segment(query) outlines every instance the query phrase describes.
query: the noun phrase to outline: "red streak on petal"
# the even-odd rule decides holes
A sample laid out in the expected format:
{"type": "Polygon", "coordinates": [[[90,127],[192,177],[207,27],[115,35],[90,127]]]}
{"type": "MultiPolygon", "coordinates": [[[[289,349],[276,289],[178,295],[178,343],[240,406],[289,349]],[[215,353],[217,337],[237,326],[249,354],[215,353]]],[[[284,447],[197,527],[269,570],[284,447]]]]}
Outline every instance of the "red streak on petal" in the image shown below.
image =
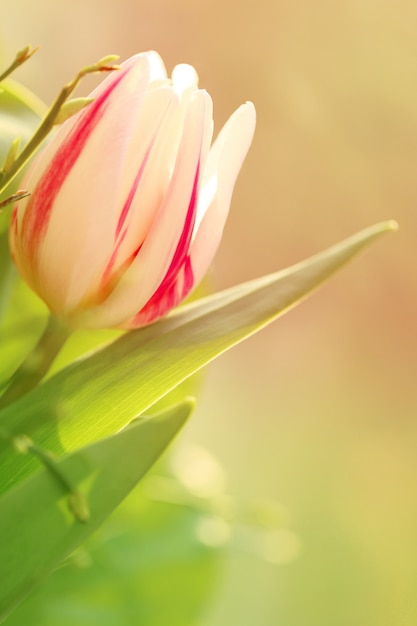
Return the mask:
{"type": "MultiPolygon", "coordinates": [[[[95,304],[103,302],[110,294],[120,278],[123,275],[134,260],[142,247],[141,243],[123,262],[116,272],[112,272],[118,252],[118,248],[114,250],[102,277],[99,289],[94,297],[95,304]]],[[[123,234],[125,235],[127,231],[123,234]]],[[[120,242],[121,245],[122,240],[120,242]]]]}
{"type": "Polygon", "coordinates": [[[127,199],[119,217],[115,235],[116,241],[122,229],[128,215],[139,184],[153,148],[162,125],[170,106],[170,102],[169,101],[160,119],[155,132],[144,155],[143,159],[132,186],[128,195],[127,199]]]}
{"type": "Polygon", "coordinates": [[[115,238],[117,239],[122,229],[128,215],[140,181],[141,179],[147,162],[155,139],[155,136],[147,150],[140,167],[138,171],[134,180],[123,208],[119,217],[118,223],[116,229],[115,238]]]}
{"type": "MultiPolygon", "coordinates": [[[[103,272],[100,290],[108,291],[107,286],[109,282],[112,282],[112,278],[111,274],[119,252],[119,250],[125,238],[128,229],[127,227],[122,230],[125,223],[140,182],[154,142],[155,136],[146,153],[139,169],[136,175],[120,215],[116,229],[115,236],[116,243],[109,260],[103,272]]],[[[128,258],[123,264],[124,270],[132,262],[138,253],[143,243],[142,241],[137,248],[128,258]]]]}
{"type": "Polygon", "coordinates": [[[156,302],[163,297],[163,295],[170,287],[175,280],[178,273],[185,262],[187,256],[195,222],[197,202],[200,162],[198,162],[194,179],[193,187],[184,225],[178,244],[170,265],[166,274],[159,286],[145,306],[151,306],[156,302]]]}
{"type": "Polygon", "coordinates": [[[193,286],[194,280],[191,263],[188,253],[195,222],[198,192],[198,187],[200,166],[200,162],[198,162],[194,179],[192,192],[185,220],[184,227],[175,252],[167,272],[162,281],[157,289],[142,309],[138,312],[129,325],[132,328],[147,324],[161,317],[167,313],[186,297],[193,286]]]}
{"type": "Polygon", "coordinates": [[[148,302],[128,324],[128,328],[138,328],[156,321],[167,313],[180,303],[189,293],[194,285],[194,277],[190,257],[186,256],[182,266],[176,276],[175,280],[166,290],[159,299],[151,298],[148,302]]]}
{"type": "MultiPolygon", "coordinates": [[[[115,281],[112,272],[115,263],[121,246],[125,238],[129,226],[124,227],[141,180],[159,132],[166,114],[169,108],[169,103],[160,120],[157,128],[147,149],[129,192],[128,196],[119,217],[115,234],[115,247],[112,252],[111,256],[103,272],[100,290],[108,293],[112,290],[109,288],[110,282],[114,287],[115,281]]],[[[143,245],[143,241],[141,241],[134,252],[130,254],[128,258],[123,261],[122,266],[124,270],[130,265],[137,255],[143,245]]],[[[120,267],[116,274],[120,276],[120,267]]]]}
{"type": "Polygon", "coordinates": [[[34,260],[38,246],[47,228],[55,200],[62,186],[69,175],[92,133],[102,118],[107,108],[109,98],[116,87],[125,76],[126,72],[114,75],[114,79],[109,85],[107,89],[82,112],[79,119],[68,135],[59,146],[42,176],[32,193],[23,220],[22,229],[27,243],[29,256],[34,260]]]}
{"type": "Polygon", "coordinates": [[[100,289],[105,288],[110,279],[111,274],[118,254],[119,249],[126,235],[127,231],[128,230],[124,230],[124,231],[120,237],[118,242],[112,253],[108,262],[103,272],[100,289]]]}

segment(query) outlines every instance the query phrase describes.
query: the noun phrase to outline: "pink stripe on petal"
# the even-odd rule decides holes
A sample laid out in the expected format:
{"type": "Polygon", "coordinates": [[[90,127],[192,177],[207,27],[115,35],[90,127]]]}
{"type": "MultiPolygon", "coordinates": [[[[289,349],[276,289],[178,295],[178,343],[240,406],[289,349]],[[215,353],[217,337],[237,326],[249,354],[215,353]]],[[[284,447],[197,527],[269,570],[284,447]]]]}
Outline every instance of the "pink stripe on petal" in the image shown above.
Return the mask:
{"type": "Polygon", "coordinates": [[[146,306],[151,299],[155,302],[174,284],[188,253],[193,234],[199,185],[201,153],[205,128],[204,124],[206,97],[204,92],[197,92],[187,107],[181,139],[169,185],[162,201],[143,242],[141,249],[106,299],[95,311],[91,326],[107,326],[122,327],[146,306]]]}
{"type": "Polygon", "coordinates": [[[106,284],[107,285],[110,280],[113,268],[117,258],[119,252],[120,246],[121,246],[126,235],[127,231],[125,230],[120,237],[118,242],[115,248],[112,253],[110,258],[103,272],[103,273],[99,289],[101,292],[104,288],[106,284]]]}
{"type": "Polygon", "coordinates": [[[130,329],[138,328],[154,322],[165,315],[185,299],[192,289],[194,285],[194,277],[190,257],[186,256],[182,266],[175,276],[175,280],[162,292],[157,297],[157,292],[140,311],[136,316],[122,327],[130,329]]]}
{"type": "MultiPolygon", "coordinates": [[[[115,246],[110,259],[104,270],[100,289],[102,290],[112,278],[111,274],[119,254],[122,245],[126,237],[130,225],[125,225],[138,189],[139,185],[153,149],[169,108],[168,104],[163,113],[147,149],[144,155],[139,168],[129,192],[125,203],[123,207],[116,227],[115,238],[115,246]]],[[[129,263],[133,260],[140,250],[142,246],[143,241],[139,241],[134,251],[129,256],[129,263]]],[[[122,264],[122,266],[126,266],[126,259],[122,264]]]]}
{"type": "Polygon", "coordinates": [[[92,133],[96,128],[105,113],[109,98],[114,90],[125,77],[126,73],[117,74],[106,90],[81,113],[79,118],[67,137],[61,143],[31,195],[23,219],[22,229],[28,249],[29,257],[34,260],[40,242],[47,228],[54,202],[62,186],[69,175],[92,133]]]}
{"type": "Polygon", "coordinates": [[[127,232],[127,230],[125,230],[116,248],[113,252],[107,266],[104,271],[96,296],[97,304],[105,300],[111,292],[116,282],[123,274],[135,258],[140,251],[142,243],[121,263],[115,271],[114,267],[118,258],[119,251],[127,232]]]}
{"type": "Polygon", "coordinates": [[[151,144],[148,148],[146,152],[140,167],[137,173],[132,186],[131,187],[126,201],[121,212],[116,229],[115,236],[115,240],[119,236],[130,210],[131,206],[146,165],[155,139],[155,136],[151,144]]]}
{"type": "Polygon", "coordinates": [[[158,288],[151,298],[151,302],[153,298],[158,299],[163,292],[167,289],[174,280],[180,268],[183,264],[188,253],[195,222],[197,202],[198,193],[199,171],[199,162],[197,166],[190,200],[182,233],[175,252],[168,270],[158,288]]]}

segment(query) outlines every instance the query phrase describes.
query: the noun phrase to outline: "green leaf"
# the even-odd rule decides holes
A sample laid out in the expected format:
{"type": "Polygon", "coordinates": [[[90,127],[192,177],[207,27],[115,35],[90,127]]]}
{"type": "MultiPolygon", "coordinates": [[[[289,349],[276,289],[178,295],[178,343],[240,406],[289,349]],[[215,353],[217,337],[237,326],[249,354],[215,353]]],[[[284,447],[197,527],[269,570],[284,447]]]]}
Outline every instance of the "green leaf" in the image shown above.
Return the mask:
{"type": "Polygon", "coordinates": [[[47,319],[48,311],[43,303],[27,286],[20,277],[10,258],[7,237],[7,233],[3,231],[0,235],[0,352],[1,356],[0,363],[0,384],[7,380],[17,368],[25,357],[35,344],[47,319]]]}
{"type": "MultiPolygon", "coordinates": [[[[75,449],[121,428],[139,413],[147,409],[183,381],[221,353],[267,325],[302,300],[361,250],[381,235],[395,228],[395,223],[388,222],[369,228],[315,256],[286,270],[255,280],[193,303],[158,323],[139,331],[128,333],[91,356],[67,367],[0,413],[0,428],[13,434],[26,433],[38,444],[58,454],[75,449]]],[[[0,491],[4,491],[36,468],[36,462],[28,455],[18,459],[6,442],[0,442],[0,461],[2,468],[0,491]]]]}
{"type": "MultiPolygon", "coordinates": [[[[30,290],[19,274],[11,261],[8,247],[7,232],[2,232],[0,238],[0,387],[7,382],[27,355],[33,349],[40,337],[49,317],[49,312],[46,306],[34,292],[30,290]]],[[[121,331],[111,330],[101,330],[99,331],[80,331],[74,332],[54,363],[52,370],[48,375],[60,369],[91,350],[108,343],[116,337],[120,336],[121,331]]]]}
{"type": "Polygon", "coordinates": [[[203,609],[207,606],[219,575],[219,570],[222,563],[222,551],[203,542],[202,531],[213,518],[193,507],[151,500],[146,495],[151,489],[152,477],[148,475],[99,530],[40,585],[7,619],[7,626],[27,626],[34,623],[43,626],[131,626],[135,624],[142,626],[193,626],[198,623],[203,609]]]}
{"type": "MultiPolygon", "coordinates": [[[[7,232],[11,207],[7,207],[0,214],[0,379],[0,383],[15,369],[22,359],[27,346],[31,347],[36,339],[39,326],[34,326],[34,338],[32,338],[32,326],[27,323],[33,312],[43,308],[38,299],[21,285],[21,281],[11,260],[9,252],[7,232]],[[12,299],[13,305],[9,306],[12,299]]],[[[2,166],[11,146],[20,137],[22,148],[31,137],[46,109],[42,102],[31,92],[12,80],[5,80],[0,87],[0,168],[2,166]]],[[[17,190],[21,177],[19,175],[4,191],[0,196],[2,201],[17,190]]]]}
{"type": "Polygon", "coordinates": [[[35,585],[44,579],[57,564],[89,536],[127,495],[158,457],[188,418],[193,406],[192,401],[186,401],[161,415],[134,423],[117,434],[74,453],[58,461],[59,467],[87,497],[90,516],[88,523],[79,523],[68,509],[67,494],[51,472],[45,469],[28,478],[6,493],[0,500],[0,581],[0,620],[5,618],[15,605],[25,597],[35,585]]]}

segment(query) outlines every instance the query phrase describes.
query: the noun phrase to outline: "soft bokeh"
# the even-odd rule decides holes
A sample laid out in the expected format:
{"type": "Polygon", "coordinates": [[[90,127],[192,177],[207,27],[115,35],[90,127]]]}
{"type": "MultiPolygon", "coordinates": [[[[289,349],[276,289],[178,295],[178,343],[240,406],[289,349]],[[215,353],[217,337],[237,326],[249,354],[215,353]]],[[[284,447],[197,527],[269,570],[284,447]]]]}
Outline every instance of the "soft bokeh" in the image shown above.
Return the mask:
{"type": "Polygon", "coordinates": [[[258,125],[255,141],[238,182],[226,233],[211,275],[216,289],[283,267],[373,222],[393,217],[400,222],[401,232],[382,241],[307,302],[256,337],[224,356],[209,368],[197,413],[182,437],[206,447],[219,459],[228,474],[229,490],[240,496],[278,499],[292,516],[276,545],[259,547],[244,533],[229,551],[213,600],[202,622],[206,626],[240,625],[331,626],[414,626],[417,621],[417,528],[416,321],[415,237],[417,230],[417,8],[412,0],[347,0],[343,3],[278,0],[237,1],[147,0],[74,0],[70,2],[15,0],[2,8],[0,35],[3,60],[27,43],[42,43],[42,51],[15,76],[50,102],[61,84],[80,67],[114,51],[124,58],[140,50],[157,49],[170,69],[179,62],[190,62],[199,70],[200,82],[213,96],[217,129],[243,100],[253,100],[258,110],[258,125]]]}

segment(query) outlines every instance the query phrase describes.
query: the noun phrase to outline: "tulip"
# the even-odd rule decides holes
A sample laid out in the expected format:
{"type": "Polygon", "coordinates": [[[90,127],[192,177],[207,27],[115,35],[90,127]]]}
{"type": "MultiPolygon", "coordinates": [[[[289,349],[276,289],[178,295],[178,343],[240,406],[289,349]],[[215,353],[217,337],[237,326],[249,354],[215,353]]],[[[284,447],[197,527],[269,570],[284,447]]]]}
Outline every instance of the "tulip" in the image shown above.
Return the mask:
{"type": "Polygon", "coordinates": [[[36,159],[22,185],[31,195],[14,206],[10,231],[11,252],[18,269],[28,284],[44,301],[54,315],[73,327],[98,328],[136,328],[154,322],[182,301],[203,277],[219,244],[227,215],[235,181],[252,139],[255,125],[255,110],[251,103],[244,104],[230,117],[210,148],[213,130],[212,101],[207,91],[198,88],[198,77],[193,67],[184,64],[176,66],[169,80],[159,54],[148,52],[130,58],[104,80],[91,95],[91,103],[64,123],[36,159]]]}

